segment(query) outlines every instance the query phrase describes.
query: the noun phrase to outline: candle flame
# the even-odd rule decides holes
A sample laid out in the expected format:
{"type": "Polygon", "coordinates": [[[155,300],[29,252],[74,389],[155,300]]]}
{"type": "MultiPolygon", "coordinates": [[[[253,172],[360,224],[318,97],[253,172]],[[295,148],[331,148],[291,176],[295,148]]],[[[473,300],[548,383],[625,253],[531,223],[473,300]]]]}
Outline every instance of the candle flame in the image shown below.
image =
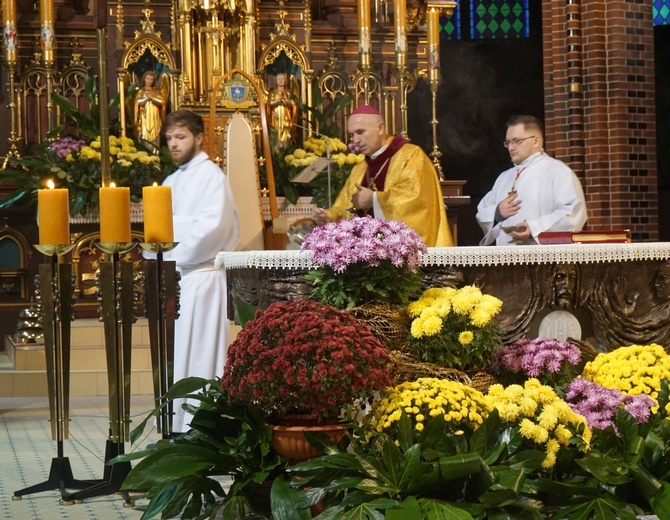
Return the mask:
{"type": "Polygon", "coordinates": [[[154,187],[158,186],[157,182],[154,182],[153,185],[154,187]]]}
{"type": "Polygon", "coordinates": [[[48,189],[53,189],[55,188],[55,184],[54,184],[53,180],[49,179],[47,182],[47,185],[48,189]]]}
{"type": "Polygon", "coordinates": [[[109,185],[109,187],[114,188],[112,187],[116,187],[116,184],[113,182],[112,181],[109,185]]]}

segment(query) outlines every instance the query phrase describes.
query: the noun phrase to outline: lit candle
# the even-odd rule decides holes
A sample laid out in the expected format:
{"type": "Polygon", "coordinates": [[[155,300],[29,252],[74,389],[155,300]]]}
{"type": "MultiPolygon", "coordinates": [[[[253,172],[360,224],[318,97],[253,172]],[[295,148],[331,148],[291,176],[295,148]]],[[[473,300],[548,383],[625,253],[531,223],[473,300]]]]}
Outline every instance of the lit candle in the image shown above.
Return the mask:
{"type": "Polygon", "coordinates": [[[6,53],[6,60],[9,62],[16,62],[17,27],[16,29],[16,5],[14,0],[2,0],[2,14],[3,36],[6,53]]]}
{"type": "Polygon", "coordinates": [[[116,187],[112,185],[109,187],[103,187],[99,189],[100,229],[100,242],[105,243],[129,243],[131,239],[130,214],[130,189],[127,187],[116,187]]]}
{"type": "Polygon", "coordinates": [[[171,190],[171,186],[159,186],[155,184],[152,186],[145,186],[142,190],[143,199],[144,231],[144,241],[148,243],[170,243],[174,241],[173,226],[172,199],[171,190]]]}
{"type": "Polygon", "coordinates": [[[38,190],[38,213],[39,243],[45,245],[70,244],[69,223],[69,214],[68,189],[55,189],[53,181],[49,180],[48,185],[49,189],[42,189],[38,190]]]}
{"type": "Polygon", "coordinates": [[[369,0],[357,0],[358,19],[359,39],[359,53],[369,53],[371,45],[370,38],[370,4],[369,0]]]}
{"type": "Polygon", "coordinates": [[[55,33],[54,32],[54,9],[53,0],[40,0],[40,12],[41,30],[40,34],[41,40],[41,45],[43,52],[43,58],[45,62],[53,62],[53,53],[55,33]]]}
{"type": "Polygon", "coordinates": [[[440,42],[439,37],[440,25],[439,21],[440,13],[439,9],[430,6],[426,15],[427,21],[427,57],[429,73],[429,79],[434,81],[439,80],[440,58],[440,42]]]}
{"type": "Polygon", "coordinates": [[[394,6],[394,15],[395,35],[396,39],[395,44],[395,49],[397,54],[403,54],[403,58],[407,48],[406,27],[407,23],[406,6],[406,0],[393,0],[394,6]]]}

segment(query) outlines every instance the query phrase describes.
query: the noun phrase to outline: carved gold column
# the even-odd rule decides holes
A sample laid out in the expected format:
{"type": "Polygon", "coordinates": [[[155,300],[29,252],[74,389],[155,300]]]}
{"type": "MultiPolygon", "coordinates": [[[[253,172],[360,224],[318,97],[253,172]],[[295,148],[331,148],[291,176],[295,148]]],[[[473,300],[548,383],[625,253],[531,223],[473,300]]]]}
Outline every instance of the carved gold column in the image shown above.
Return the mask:
{"type": "Polygon", "coordinates": [[[2,0],[3,39],[5,51],[5,61],[8,71],[8,106],[10,117],[10,126],[9,149],[2,166],[4,170],[11,159],[19,158],[20,156],[16,145],[19,139],[17,111],[17,94],[15,86],[15,74],[17,62],[16,50],[17,46],[16,5],[14,0],[2,0]]]}
{"type": "MultiPolygon", "coordinates": [[[[242,51],[241,52],[241,59],[242,69],[250,75],[254,75],[256,71],[255,57],[256,53],[255,37],[257,25],[254,10],[245,13],[242,38],[240,43],[242,51]]],[[[311,17],[309,21],[311,32],[311,17]]],[[[310,42],[311,37],[306,40],[306,42],[310,42]]]]}
{"type": "Polygon", "coordinates": [[[394,6],[395,49],[396,57],[396,64],[398,69],[401,119],[401,134],[407,139],[407,103],[406,80],[405,76],[407,69],[406,63],[407,45],[407,29],[406,0],[393,0],[394,6]]]}
{"type": "Polygon", "coordinates": [[[179,5],[179,25],[181,37],[181,50],[183,75],[182,79],[185,91],[185,97],[191,101],[195,101],[194,88],[194,83],[195,73],[193,67],[193,55],[192,36],[193,38],[192,23],[191,4],[190,0],[180,0],[179,5]]]}
{"type": "Polygon", "coordinates": [[[428,75],[429,83],[432,95],[432,120],[431,120],[433,140],[433,146],[430,156],[441,181],[445,180],[440,160],[442,154],[439,149],[438,144],[437,126],[438,124],[436,103],[437,105],[437,91],[441,77],[440,70],[440,15],[444,12],[446,16],[451,16],[457,3],[449,0],[429,0],[427,7],[426,17],[427,25],[427,44],[426,48],[428,67],[428,75]]]}
{"type": "Polygon", "coordinates": [[[54,9],[53,0],[40,0],[40,43],[42,50],[42,60],[45,71],[46,77],[47,113],[47,126],[49,132],[55,127],[52,97],[53,89],[53,54],[55,36],[54,27],[54,9]]]}

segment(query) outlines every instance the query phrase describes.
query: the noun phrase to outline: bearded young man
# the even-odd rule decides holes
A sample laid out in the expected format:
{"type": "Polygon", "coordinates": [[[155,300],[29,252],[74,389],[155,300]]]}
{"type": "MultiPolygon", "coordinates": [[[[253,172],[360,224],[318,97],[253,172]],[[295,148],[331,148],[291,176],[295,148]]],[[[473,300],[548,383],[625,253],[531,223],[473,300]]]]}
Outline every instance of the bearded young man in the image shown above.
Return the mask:
{"type": "MultiPolygon", "coordinates": [[[[188,110],[177,110],[169,114],[164,121],[163,130],[169,150],[179,169],[165,179],[163,185],[172,187],[174,237],[177,247],[164,255],[164,259],[175,261],[181,275],[180,288],[180,315],[175,324],[174,381],[190,376],[209,378],[220,376],[226,360],[226,348],[228,344],[227,292],[225,271],[214,269],[214,258],[221,250],[235,250],[240,235],[238,216],[231,189],[225,174],[202,150],[204,127],[202,117],[188,110]]],[[[191,415],[181,409],[182,401],[175,401],[175,416],[173,422],[173,433],[186,432],[191,415]]]]}
{"type": "Polygon", "coordinates": [[[347,122],[348,133],[352,134],[352,145],[366,156],[364,161],[355,165],[331,209],[316,208],[313,217],[317,224],[348,218],[353,214],[370,215],[380,219],[402,221],[417,232],[429,247],[454,246],[453,239],[448,223],[439,180],[431,160],[420,147],[409,143],[402,135],[389,136],[383,118],[374,107],[363,105],[353,111],[347,122]]]}

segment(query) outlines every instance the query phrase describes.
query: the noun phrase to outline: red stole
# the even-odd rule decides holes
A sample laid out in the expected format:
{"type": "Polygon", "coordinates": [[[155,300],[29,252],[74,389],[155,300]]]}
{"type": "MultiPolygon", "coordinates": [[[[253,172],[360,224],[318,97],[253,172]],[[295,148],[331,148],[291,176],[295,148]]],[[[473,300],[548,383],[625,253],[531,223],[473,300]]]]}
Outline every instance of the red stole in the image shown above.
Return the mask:
{"type": "Polygon", "coordinates": [[[375,158],[371,159],[366,156],[367,167],[367,172],[364,176],[360,186],[364,187],[374,189],[370,184],[376,185],[376,191],[383,191],[385,186],[385,182],[391,158],[407,141],[402,135],[398,134],[393,139],[384,151],[375,158]]]}

